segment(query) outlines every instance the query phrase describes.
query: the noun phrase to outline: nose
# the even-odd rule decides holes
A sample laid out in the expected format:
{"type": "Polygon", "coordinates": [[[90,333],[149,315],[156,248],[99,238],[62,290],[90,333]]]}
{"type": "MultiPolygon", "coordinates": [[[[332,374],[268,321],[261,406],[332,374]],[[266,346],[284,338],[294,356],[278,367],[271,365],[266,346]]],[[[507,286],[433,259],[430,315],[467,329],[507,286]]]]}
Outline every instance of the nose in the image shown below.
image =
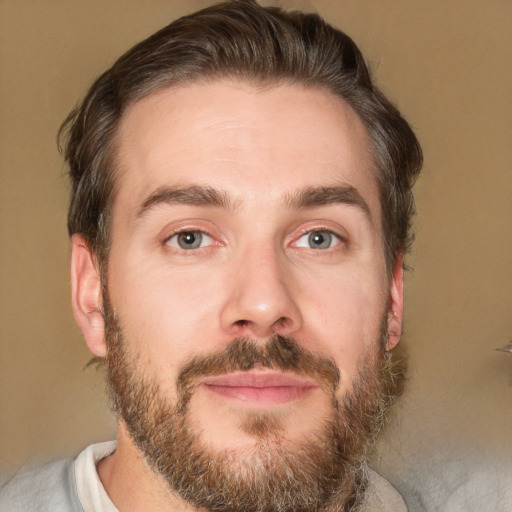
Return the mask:
{"type": "Polygon", "coordinates": [[[293,280],[289,271],[287,275],[285,262],[279,262],[279,257],[275,250],[269,250],[264,253],[260,251],[247,251],[231,268],[230,277],[229,292],[221,313],[221,328],[231,336],[254,338],[265,338],[274,334],[291,335],[302,327],[302,317],[301,312],[296,301],[297,297],[293,297],[293,280]]]}

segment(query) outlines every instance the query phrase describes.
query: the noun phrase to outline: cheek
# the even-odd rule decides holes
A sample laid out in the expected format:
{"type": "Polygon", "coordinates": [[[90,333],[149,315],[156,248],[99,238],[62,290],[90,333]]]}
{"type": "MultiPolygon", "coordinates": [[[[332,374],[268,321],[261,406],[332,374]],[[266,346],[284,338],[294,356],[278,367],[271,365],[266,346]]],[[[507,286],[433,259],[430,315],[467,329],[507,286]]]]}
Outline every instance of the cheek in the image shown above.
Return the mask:
{"type": "Polygon", "coordinates": [[[317,349],[332,355],[339,367],[342,374],[351,379],[356,374],[357,366],[369,349],[379,341],[382,318],[385,313],[386,297],[385,287],[377,276],[373,278],[371,273],[358,273],[335,274],[328,280],[324,280],[323,288],[311,287],[312,292],[308,294],[308,323],[312,331],[311,335],[316,335],[323,345],[317,349]]]}
{"type": "Polygon", "coordinates": [[[111,301],[122,322],[123,330],[132,351],[136,356],[145,359],[144,363],[156,367],[163,367],[164,374],[169,372],[169,367],[178,368],[187,360],[200,351],[209,349],[210,341],[204,334],[211,333],[217,320],[215,313],[218,300],[218,279],[211,273],[193,272],[187,269],[174,270],[170,267],[145,265],[141,263],[136,265],[119,267],[109,275],[109,290],[111,301]]]}

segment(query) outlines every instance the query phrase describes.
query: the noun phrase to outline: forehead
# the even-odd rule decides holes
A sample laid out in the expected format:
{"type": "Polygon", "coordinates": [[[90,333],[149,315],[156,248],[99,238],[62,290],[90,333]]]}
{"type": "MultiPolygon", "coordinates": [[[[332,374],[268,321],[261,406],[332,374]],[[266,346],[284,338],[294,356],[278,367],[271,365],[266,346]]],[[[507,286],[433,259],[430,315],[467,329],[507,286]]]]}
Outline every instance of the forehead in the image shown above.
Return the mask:
{"type": "Polygon", "coordinates": [[[292,84],[282,84],[260,87],[241,81],[220,80],[206,83],[194,83],[165,89],[147,96],[130,107],[121,120],[117,138],[117,196],[114,203],[131,204],[135,210],[153,190],[163,186],[196,184],[218,188],[241,198],[240,202],[265,199],[269,201],[304,187],[333,186],[344,184],[356,187],[376,216],[380,216],[380,207],[367,132],[360,119],[347,103],[327,90],[292,84]]]}

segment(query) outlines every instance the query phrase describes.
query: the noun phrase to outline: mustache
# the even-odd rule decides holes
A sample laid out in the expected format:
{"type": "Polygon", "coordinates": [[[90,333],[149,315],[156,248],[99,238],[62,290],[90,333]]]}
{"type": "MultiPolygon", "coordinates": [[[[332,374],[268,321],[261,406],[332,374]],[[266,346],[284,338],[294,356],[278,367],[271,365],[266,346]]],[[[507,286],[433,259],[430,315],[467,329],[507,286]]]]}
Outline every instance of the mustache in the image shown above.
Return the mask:
{"type": "Polygon", "coordinates": [[[237,371],[245,372],[257,368],[264,368],[291,372],[314,378],[322,389],[332,395],[333,405],[337,408],[338,404],[335,394],[340,382],[340,370],[332,358],[312,352],[304,348],[292,337],[280,335],[271,336],[266,342],[258,342],[244,338],[237,338],[231,341],[223,350],[206,355],[196,356],[186,363],[180,371],[177,380],[178,400],[177,413],[185,413],[190,399],[201,379],[237,371]]]}

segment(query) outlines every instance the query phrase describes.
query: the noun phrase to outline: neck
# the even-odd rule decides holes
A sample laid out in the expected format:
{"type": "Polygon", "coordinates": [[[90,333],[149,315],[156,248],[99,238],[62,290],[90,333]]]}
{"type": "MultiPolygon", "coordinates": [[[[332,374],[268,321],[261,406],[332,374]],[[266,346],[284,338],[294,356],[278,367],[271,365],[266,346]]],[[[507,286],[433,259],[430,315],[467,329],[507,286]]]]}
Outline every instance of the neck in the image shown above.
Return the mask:
{"type": "Polygon", "coordinates": [[[118,427],[118,445],[115,452],[98,463],[97,469],[99,477],[109,497],[120,512],[192,512],[197,510],[184,502],[170,491],[167,485],[147,464],[143,456],[132,440],[121,421],[118,427]]]}

